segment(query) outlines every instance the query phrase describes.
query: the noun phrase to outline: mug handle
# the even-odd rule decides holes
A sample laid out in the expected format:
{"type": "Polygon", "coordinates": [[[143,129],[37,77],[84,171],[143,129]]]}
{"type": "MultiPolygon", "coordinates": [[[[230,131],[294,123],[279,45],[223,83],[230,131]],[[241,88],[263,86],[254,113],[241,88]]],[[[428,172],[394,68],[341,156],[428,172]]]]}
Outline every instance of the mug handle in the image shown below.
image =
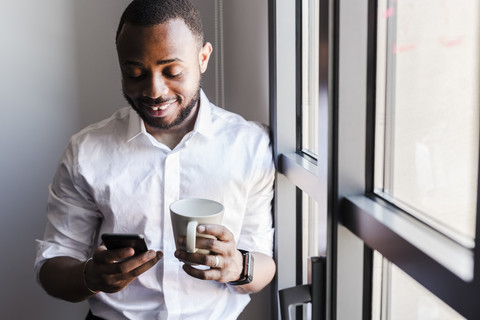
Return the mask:
{"type": "Polygon", "coordinates": [[[196,246],[196,230],[198,225],[198,221],[194,220],[188,222],[187,226],[186,239],[186,251],[190,253],[194,253],[197,251],[196,246]]]}

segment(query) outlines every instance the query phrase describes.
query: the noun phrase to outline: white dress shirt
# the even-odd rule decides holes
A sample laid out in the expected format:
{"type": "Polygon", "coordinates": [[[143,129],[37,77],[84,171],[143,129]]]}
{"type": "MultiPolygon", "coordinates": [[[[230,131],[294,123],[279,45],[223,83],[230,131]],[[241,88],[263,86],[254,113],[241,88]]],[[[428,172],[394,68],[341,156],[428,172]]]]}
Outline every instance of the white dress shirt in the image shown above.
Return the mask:
{"type": "Polygon", "coordinates": [[[50,188],[47,212],[47,223],[43,241],[39,239],[35,269],[37,273],[47,258],[69,256],[83,261],[90,257],[101,242],[99,235],[103,233],[144,233],[149,249],[162,250],[165,256],[157,265],[138,277],[122,291],[113,294],[99,293],[89,299],[90,308],[95,315],[108,319],[236,319],[251,298],[247,295],[237,293],[227,285],[214,281],[199,280],[188,275],[181,269],[182,263],[174,257],[175,247],[168,206],[177,199],[192,197],[209,198],[223,203],[225,207],[223,224],[234,234],[238,248],[272,256],[273,236],[271,212],[274,172],[269,136],[265,128],[211,104],[202,91],[199,112],[194,128],[173,150],[162,144],[146,132],[144,123],[131,107],[121,109],[105,120],[90,126],[73,136],[62,157],[50,188]]]}

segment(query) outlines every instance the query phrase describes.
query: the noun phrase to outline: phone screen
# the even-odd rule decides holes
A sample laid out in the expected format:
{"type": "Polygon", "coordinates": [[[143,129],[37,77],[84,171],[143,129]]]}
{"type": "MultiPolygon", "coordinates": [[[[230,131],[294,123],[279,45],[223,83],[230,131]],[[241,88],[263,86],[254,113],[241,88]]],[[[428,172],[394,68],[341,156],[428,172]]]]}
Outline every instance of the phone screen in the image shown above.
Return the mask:
{"type": "Polygon", "coordinates": [[[147,251],[148,250],[143,234],[127,234],[111,233],[102,234],[102,239],[105,245],[109,250],[113,249],[124,248],[130,247],[134,249],[136,255],[147,251]]]}

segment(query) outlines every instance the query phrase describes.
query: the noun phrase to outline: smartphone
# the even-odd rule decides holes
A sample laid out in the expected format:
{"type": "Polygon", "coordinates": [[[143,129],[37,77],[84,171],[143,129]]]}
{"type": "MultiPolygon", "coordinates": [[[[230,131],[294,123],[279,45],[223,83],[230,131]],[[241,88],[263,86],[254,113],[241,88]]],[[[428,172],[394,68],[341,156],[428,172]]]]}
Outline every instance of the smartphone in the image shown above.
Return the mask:
{"type": "Polygon", "coordinates": [[[130,247],[134,249],[135,253],[134,255],[137,255],[147,251],[148,250],[143,234],[133,234],[111,233],[104,233],[101,237],[105,246],[110,250],[112,249],[125,248],[130,247]]]}

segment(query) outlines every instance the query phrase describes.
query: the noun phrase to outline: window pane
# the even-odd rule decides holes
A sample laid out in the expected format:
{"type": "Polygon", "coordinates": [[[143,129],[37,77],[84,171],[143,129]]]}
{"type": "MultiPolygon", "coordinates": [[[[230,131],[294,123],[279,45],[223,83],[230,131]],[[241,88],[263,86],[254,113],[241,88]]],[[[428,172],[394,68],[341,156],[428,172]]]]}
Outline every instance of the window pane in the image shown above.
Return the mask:
{"type": "Polygon", "coordinates": [[[315,0],[302,1],[302,4],[302,72],[302,150],[306,151],[314,155],[318,154],[318,95],[319,85],[318,78],[319,62],[318,45],[319,31],[318,14],[319,10],[315,0]]]}
{"type": "Polygon", "coordinates": [[[377,133],[384,133],[377,137],[376,160],[384,164],[376,167],[376,186],[420,216],[424,220],[461,238],[473,239],[475,235],[476,199],[477,189],[479,141],[479,86],[480,26],[479,22],[480,2],[461,0],[392,0],[387,3],[379,0],[378,84],[377,93],[377,133]]]}
{"type": "MultiPolygon", "coordinates": [[[[326,256],[327,244],[327,219],[326,214],[319,212],[318,205],[316,201],[310,197],[304,192],[302,192],[302,284],[307,284],[311,283],[311,266],[310,257],[326,256]]],[[[311,319],[311,304],[307,304],[303,309],[303,319],[311,319]]]]}
{"type": "Polygon", "coordinates": [[[304,192],[302,194],[302,261],[303,269],[302,271],[304,284],[310,283],[309,264],[309,257],[326,256],[326,228],[327,224],[326,217],[319,214],[317,202],[312,199],[304,192]]]}
{"type": "Polygon", "coordinates": [[[308,283],[309,278],[308,275],[308,267],[309,257],[316,256],[318,251],[318,237],[317,230],[318,220],[317,211],[318,213],[316,202],[311,199],[306,193],[302,193],[302,272],[303,276],[302,276],[304,284],[308,283]]]}
{"type": "Polygon", "coordinates": [[[377,251],[374,255],[374,284],[372,314],[372,319],[377,320],[460,320],[466,319],[459,314],[405,273],[382,257],[377,251]]]}

